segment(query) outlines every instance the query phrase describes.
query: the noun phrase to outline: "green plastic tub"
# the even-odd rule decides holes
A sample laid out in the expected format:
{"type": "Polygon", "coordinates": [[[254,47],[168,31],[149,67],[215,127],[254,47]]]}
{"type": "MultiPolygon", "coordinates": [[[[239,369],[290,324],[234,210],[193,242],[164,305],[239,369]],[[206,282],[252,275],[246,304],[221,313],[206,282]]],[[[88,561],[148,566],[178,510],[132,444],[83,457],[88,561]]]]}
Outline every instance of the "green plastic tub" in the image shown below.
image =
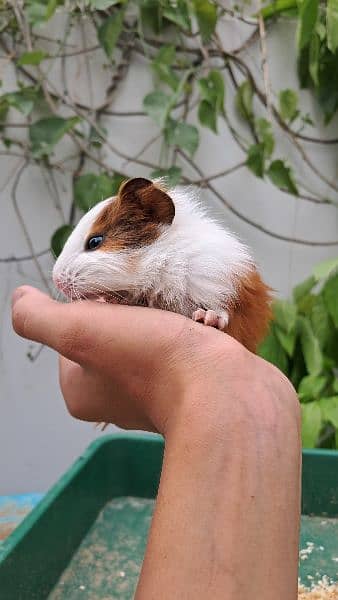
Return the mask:
{"type": "MultiPolygon", "coordinates": [[[[163,452],[163,441],[159,436],[135,434],[116,434],[103,437],[93,443],[7,539],[0,548],[0,600],[58,600],[93,600],[132,599],[141,563],[160,475],[163,452]]],[[[316,450],[303,452],[303,487],[300,574],[304,583],[311,583],[325,575],[338,582],[338,452],[316,450]]]]}

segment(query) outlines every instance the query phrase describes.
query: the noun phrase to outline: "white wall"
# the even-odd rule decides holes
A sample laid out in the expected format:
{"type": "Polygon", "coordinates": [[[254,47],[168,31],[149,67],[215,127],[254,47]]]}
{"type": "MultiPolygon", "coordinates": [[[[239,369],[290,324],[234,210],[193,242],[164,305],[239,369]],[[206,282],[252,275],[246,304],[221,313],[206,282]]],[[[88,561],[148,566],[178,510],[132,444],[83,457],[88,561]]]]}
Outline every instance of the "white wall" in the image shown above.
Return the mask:
{"type": "MultiPolygon", "coordinates": [[[[27,352],[39,349],[13,335],[10,320],[10,299],[12,291],[17,285],[28,283],[43,288],[33,261],[0,263],[0,487],[0,493],[33,492],[46,490],[98,433],[91,424],[76,422],[67,414],[58,388],[56,355],[45,347],[34,363],[27,358],[27,352]]],[[[245,215],[279,234],[319,241],[338,239],[337,209],[331,206],[320,206],[286,195],[242,169],[223,180],[217,180],[216,187],[225,194],[228,201],[245,215]]],[[[209,194],[201,192],[205,201],[231,229],[237,232],[252,248],[267,281],[279,294],[288,295],[294,284],[309,273],[314,264],[338,253],[338,246],[329,248],[297,245],[276,240],[243,223],[209,194]]],[[[71,198],[70,172],[55,175],[62,207],[60,211],[55,205],[39,167],[30,165],[21,176],[17,197],[37,253],[48,248],[51,232],[63,222],[62,212],[68,214],[71,198]]],[[[0,216],[0,258],[30,254],[13,208],[10,176],[21,166],[21,159],[1,157],[0,184],[1,201],[0,216]]],[[[269,38],[270,72],[274,93],[284,88],[297,86],[294,56],[294,29],[288,24],[277,26],[269,38]]],[[[224,127],[219,137],[204,130],[202,142],[196,156],[197,161],[207,175],[232,165],[244,157],[224,127]]],[[[90,56],[92,79],[92,93],[83,56],[75,57],[66,72],[71,95],[82,102],[99,100],[107,73],[97,68],[103,56],[98,52],[90,56]]],[[[147,118],[118,119],[111,117],[105,123],[114,144],[134,156],[158,130],[147,118]]],[[[151,78],[142,60],[136,55],[133,66],[115,98],[114,105],[115,110],[140,110],[143,96],[150,90],[151,78]]],[[[334,197],[334,193],[314,179],[291,144],[283,140],[277,153],[296,162],[298,171],[311,189],[334,197]]],[[[336,181],[337,165],[335,147],[324,148],[307,144],[306,149],[323,172],[336,181]]],[[[236,47],[249,31],[246,27],[240,32],[229,22],[221,33],[229,48],[236,47]]],[[[148,174],[139,167],[126,165],[110,152],[106,157],[112,166],[133,175],[148,174]]],[[[0,59],[0,78],[4,80],[6,89],[13,89],[13,75],[7,61],[0,59]]],[[[64,28],[63,15],[57,15],[49,25],[49,33],[54,36],[64,28]]],[[[337,123],[326,128],[320,127],[310,132],[314,135],[331,137],[337,133],[337,123]]],[[[254,70],[258,76],[260,67],[259,51],[253,46],[248,53],[254,70]]],[[[318,111],[308,92],[302,92],[301,97],[308,109],[315,115],[318,111]]],[[[160,147],[155,144],[143,157],[157,162],[160,147]]],[[[60,86],[60,64],[54,66],[48,75],[60,86]]],[[[47,255],[40,260],[45,273],[50,275],[52,260],[47,255]]],[[[234,99],[230,83],[227,87],[227,105],[230,112],[234,99]]],[[[67,145],[72,150],[71,142],[66,140],[56,154],[63,157],[67,145]]],[[[94,43],[87,30],[87,44],[94,43]]],[[[81,36],[74,34],[73,42],[79,42],[81,36]]],[[[188,175],[197,177],[189,168],[185,170],[188,175]]],[[[18,121],[18,113],[13,113],[13,120],[18,121]]]]}

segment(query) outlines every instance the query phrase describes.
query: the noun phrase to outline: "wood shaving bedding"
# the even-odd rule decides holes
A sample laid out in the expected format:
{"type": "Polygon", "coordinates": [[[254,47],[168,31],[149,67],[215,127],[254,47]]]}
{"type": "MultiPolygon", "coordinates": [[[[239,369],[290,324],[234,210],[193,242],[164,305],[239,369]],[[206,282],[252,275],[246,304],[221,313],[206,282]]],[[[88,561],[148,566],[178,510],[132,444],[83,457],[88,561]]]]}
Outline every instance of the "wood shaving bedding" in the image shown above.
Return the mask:
{"type": "Polygon", "coordinates": [[[338,600],[338,584],[330,584],[324,581],[317,584],[310,589],[308,589],[300,585],[298,591],[298,600],[338,600]]]}

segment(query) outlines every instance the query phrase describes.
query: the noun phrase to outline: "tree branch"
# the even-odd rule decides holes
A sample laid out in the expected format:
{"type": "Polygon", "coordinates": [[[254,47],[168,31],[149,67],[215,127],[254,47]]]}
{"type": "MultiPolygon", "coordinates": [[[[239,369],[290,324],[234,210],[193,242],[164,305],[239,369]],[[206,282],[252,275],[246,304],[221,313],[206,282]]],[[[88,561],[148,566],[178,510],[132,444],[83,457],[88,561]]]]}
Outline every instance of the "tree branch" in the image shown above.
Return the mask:
{"type": "MultiPolygon", "coordinates": [[[[338,246],[338,240],[326,242],[319,242],[286,236],[274,232],[247,217],[237,209],[230,204],[228,200],[218,192],[214,186],[207,181],[205,187],[213,193],[229,211],[242,221],[272,238],[287,242],[295,243],[301,245],[316,247],[325,247],[338,246]]],[[[203,172],[190,157],[186,155],[184,151],[179,150],[179,153],[189,165],[193,167],[198,174],[203,178],[203,172]]]]}

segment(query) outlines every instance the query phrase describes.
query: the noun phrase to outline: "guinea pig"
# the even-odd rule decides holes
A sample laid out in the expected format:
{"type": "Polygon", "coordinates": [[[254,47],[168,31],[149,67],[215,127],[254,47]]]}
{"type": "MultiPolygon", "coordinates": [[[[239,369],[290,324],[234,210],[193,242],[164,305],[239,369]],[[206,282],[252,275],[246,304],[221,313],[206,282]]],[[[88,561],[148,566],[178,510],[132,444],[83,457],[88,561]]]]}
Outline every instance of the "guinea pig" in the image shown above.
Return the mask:
{"type": "Polygon", "coordinates": [[[71,299],[98,298],[113,302],[153,307],[175,312],[227,332],[253,352],[266,333],[271,315],[271,300],[270,289],[262,280],[247,247],[231,233],[211,218],[196,200],[194,192],[190,188],[178,187],[168,191],[160,182],[155,182],[142,178],[133,178],[122,184],[116,197],[106,199],[96,205],[84,215],[72,232],[54,266],[53,279],[56,287],[71,299]]]}

